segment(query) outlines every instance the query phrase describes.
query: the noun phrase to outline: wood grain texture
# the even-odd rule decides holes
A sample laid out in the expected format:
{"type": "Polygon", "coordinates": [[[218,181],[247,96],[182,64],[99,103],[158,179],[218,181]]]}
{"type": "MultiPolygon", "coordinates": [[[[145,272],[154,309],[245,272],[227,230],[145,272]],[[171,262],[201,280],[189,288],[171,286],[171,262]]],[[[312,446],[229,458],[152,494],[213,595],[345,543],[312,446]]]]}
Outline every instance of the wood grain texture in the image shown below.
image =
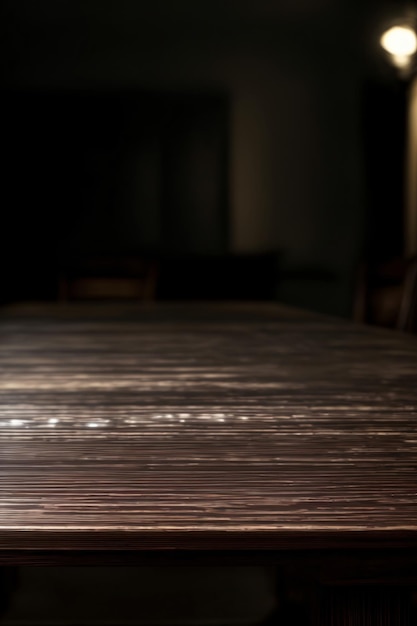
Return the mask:
{"type": "Polygon", "coordinates": [[[414,337],[301,314],[273,306],[244,306],[171,307],[55,308],[24,313],[5,309],[0,316],[0,551],[107,550],[264,550],[324,548],[417,546],[417,341],[414,337]]]}

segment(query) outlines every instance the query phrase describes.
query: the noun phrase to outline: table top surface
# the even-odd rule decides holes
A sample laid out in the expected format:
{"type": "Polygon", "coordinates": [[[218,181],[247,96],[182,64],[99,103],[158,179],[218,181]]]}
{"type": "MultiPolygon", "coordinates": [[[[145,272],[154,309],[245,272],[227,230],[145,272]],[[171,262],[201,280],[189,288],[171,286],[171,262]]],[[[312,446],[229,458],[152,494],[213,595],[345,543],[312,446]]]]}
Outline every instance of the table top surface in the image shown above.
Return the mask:
{"type": "Polygon", "coordinates": [[[123,549],[135,550],[188,549],[251,549],[345,545],[364,540],[417,542],[417,340],[414,336],[364,327],[325,317],[306,315],[274,305],[161,306],[155,307],[95,308],[3,309],[0,317],[0,550],[123,549]]]}

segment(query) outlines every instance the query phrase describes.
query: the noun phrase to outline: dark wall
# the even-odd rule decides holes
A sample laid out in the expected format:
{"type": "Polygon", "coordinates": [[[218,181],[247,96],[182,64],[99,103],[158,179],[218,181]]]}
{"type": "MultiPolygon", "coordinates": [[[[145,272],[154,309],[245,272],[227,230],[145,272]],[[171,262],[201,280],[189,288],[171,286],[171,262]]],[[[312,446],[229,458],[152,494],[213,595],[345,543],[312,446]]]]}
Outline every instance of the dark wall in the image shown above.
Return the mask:
{"type": "Polygon", "coordinates": [[[8,120],[3,147],[7,157],[3,190],[3,205],[9,235],[4,241],[11,282],[18,282],[29,296],[28,284],[33,285],[33,297],[52,292],[56,277],[77,257],[119,257],[151,255],[157,257],[168,254],[225,254],[228,243],[227,181],[228,101],[224,95],[155,93],[133,91],[15,90],[4,94],[3,102],[8,120]]]}
{"type": "MultiPolygon", "coordinates": [[[[76,2],[62,4],[44,0],[36,4],[6,2],[8,23],[3,41],[5,65],[4,84],[6,90],[22,89],[27,91],[56,90],[122,94],[127,91],[225,95],[228,102],[227,183],[218,182],[217,160],[210,160],[218,142],[208,120],[201,122],[202,137],[188,140],[179,123],[176,131],[183,149],[170,157],[174,166],[162,185],[154,181],[160,176],[158,123],[150,123],[141,149],[134,155],[122,157],[118,142],[107,121],[119,115],[106,114],[107,104],[98,104],[87,133],[90,147],[83,159],[90,163],[90,178],[81,204],[74,201],[75,187],[64,182],[67,203],[73,206],[73,239],[79,245],[91,245],[90,232],[100,226],[102,244],[127,246],[152,245],[158,240],[161,212],[153,209],[145,214],[141,210],[144,196],[149,206],[160,206],[160,194],[177,196],[175,212],[162,211],[164,223],[162,239],[165,247],[193,247],[209,251],[224,248],[237,253],[279,252],[283,261],[283,277],[277,289],[278,298],[334,313],[349,314],[353,273],[364,248],[369,188],[367,160],[372,159],[374,139],[363,134],[363,86],[379,70],[371,65],[379,43],[368,24],[378,24],[376,3],[321,0],[272,3],[266,0],[245,3],[161,2],[144,7],[142,3],[76,2]],[[195,196],[212,198],[227,186],[227,198],[222,204],[222,217],[203,205],[194,211],[195,196]],[[306,286],[297,276],[297,270],[318,269],[306,286]],[[99,193],[91,171],[109,172],[99,193]],[[171,236],[184,210],[190,219],[187,227],[171,236]],[[98,206],[81,215],[79,207],[89,199],[98,206]],[[228,226],[221,231],[213,226],[213,219],[228,226]],[[207,140],[212,143],[205,154],[201,147],[207,140]]],[[[32,176],[32,206],[41,206],[44,195],[55,196],[56,182],[62,175],[58,163],[51,163],[51,176],[32,176]]],[[[43,143],[39,127],[26,135],[32,138],[14,152],[16,160],[36,161],[36,144],[43,143]]],[[[59,130],[52,144],[64,133],[75,145],[81,129],[74,127],[74,113],[56,122],[59,130]]],[[[47,219],[41,209],[27,218],[29,226],[22,238],[27,244],[35,224],[58,221],[59,209],[47,219]]],[[[33,120],[29,98],[23,101],[22,119],[33,120]]],[[[64,239],[59,239],[57,247],[62,250],[64,239]]]]}
{"type": "Polygon", "coordinates": [[[362,91],[362,135],[364,155],[366,188],[364,254],[370,259],[387,260],[404,255],[405,239],[405,178],[407,99],[408,84],[393,77],[391,81],[371,79],[364,83],[362,91]]]}

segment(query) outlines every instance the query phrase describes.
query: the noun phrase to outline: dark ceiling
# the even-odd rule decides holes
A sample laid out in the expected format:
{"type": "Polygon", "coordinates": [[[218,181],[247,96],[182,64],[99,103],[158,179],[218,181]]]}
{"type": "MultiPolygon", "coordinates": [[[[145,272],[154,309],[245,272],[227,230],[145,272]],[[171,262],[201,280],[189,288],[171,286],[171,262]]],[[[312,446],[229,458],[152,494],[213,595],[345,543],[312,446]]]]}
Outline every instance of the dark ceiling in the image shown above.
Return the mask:
{"type": "Polygon", "coordinates": [[[39,68],[52,59],[59,64],[61,58],[63,68],[72,63],[73,49],[77,50],[78,59],[88,58],[94,48],[94,59],[109,57],[109,51],[122,54],[123,58],[142,58],[146,47],[157,53],[159,49],[181,46],[185,49],[191,50],[206,46],[210,51],[229,48],[269,46],[283,57],[296,54],[305,59],[313,53],[320,54],[320,64],[328,63],[330,72],[337,70],[338,63],[367,67],[378,48],[378,40],[382,27],[392,18],[411,10],[407,4],[399,1],[374,0],[153,0],[146,2],[129,0],[3,0],[0,16],[0,51],[6,84],[19,74],[30,76],[31,66],[39,68]]]}
{"type": "Polygon", "coordinates": [[[230,37],[241,28],[245,33],[260,29],[267,32],[271,29],[280,36],[287,31],[299,30],[306,33],[318,33],[322,36],[331,36],[335,32],[339,36],[344,33],[347,38],[356,36],[358,28],[372,22],[378,23],[388,15],[403,11],[404,4],[398,2],[390,3],[385,0],[155,0],[148,2],[131,0],[3,0],[3,34],[8,39],[15,37],[22,31],[35,33],[47,37],[53,33],[80,32],[86,30],[93,31],[98,38],[122,36],[133,40],[140,35],[156,36],[161,32],[177,31],[186,37],[190,30],[215,37],[218,32],[226,31],[230,37]]]}

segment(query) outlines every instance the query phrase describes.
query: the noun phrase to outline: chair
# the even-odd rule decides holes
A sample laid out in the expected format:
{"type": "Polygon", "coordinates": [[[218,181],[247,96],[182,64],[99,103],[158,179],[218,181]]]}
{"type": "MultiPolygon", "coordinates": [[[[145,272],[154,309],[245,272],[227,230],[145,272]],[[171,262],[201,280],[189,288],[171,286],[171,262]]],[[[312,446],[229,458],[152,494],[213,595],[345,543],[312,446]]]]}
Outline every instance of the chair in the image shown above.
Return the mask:
{"type": "Polygon", "coordinates": [[[417,332],[417,255],[409,263],[405,275],[403,283],[403,290],[397,322],[397,328],[400,330],[410,332],[417,332]]]}
{"type": "Polygon", "coordinates": [[[153,301],[156,296],[157,274],[157,266],[154,260],[138,258],[105,258],[84,259],[69,267],[61,276],[59,282],[59,301],[89,300],[120,300],[153,301]]]}
{"type": "Polygon", "coordinates": [[[411,332],[417,332],[417,257],[410,260],[404,259],[395,259],[382,263],[362,263],[357,275],[353,314],[354,321],[365,323],[411,332]]]}

